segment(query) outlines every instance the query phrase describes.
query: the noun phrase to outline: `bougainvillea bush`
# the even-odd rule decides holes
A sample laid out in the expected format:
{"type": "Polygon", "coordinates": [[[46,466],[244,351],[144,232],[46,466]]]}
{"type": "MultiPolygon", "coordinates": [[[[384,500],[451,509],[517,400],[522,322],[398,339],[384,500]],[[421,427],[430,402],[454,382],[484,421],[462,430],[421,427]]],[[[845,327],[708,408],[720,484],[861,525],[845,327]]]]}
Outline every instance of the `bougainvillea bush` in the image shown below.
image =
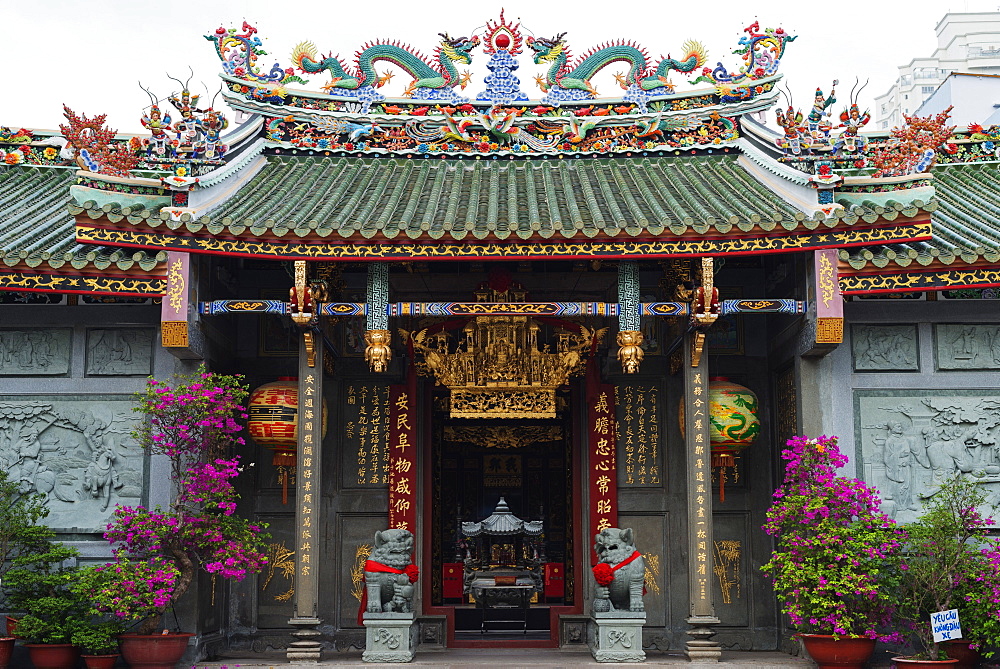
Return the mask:
{"type": "Polygon", "coordinates": [[[802,633],[865,637],[889,641],[898,640],[897,633],[884,631],[894,610],[893,590],[898,577],[903,535],[892,520],[880,512],[877,492],[856,478],[837,476],[836,469],[846,464],[849,459],[839,451],[836,437],[821,436],[817,439],[793,437],[781,457],[787,461],[783,483],[776,491],[763,529],[777,541],[770,561],[761,568],[773,579],[775,591],[793,625],[802,633]]]}
{"type": "Polygon", "coordinates": [[[94,569],[86,578],[96,608],[124,619],[141,620],[138,634],[151,634],[159,627],[163,613],[187,591],[199,569],[222,578],[238,580],[260,571],[267,562],[260,527],[235,514],[237,497],[232,481],[240,471],[238,456],[225,455],[244,443],[238,418],[246,418],[245,401],[248,394],[239,377],[208,373],[202,368],[194,374],[175,377],[171,383],[150,379],[144,391],[138,394],[137,410],[148,418],[132,435],[149,453],[166,455],[170,459],[175,493],[168,509],[118,506],[104,536],[113,544],[117,562],[94,569]]]}
{"type": "MultiPolygon", "coordinates": [[[[986,495],[975,481],[959,474],[940,482],[940,486],[924,501],[924,510],[917,520],[905,526],[907,536],[905,561],[902,565],[901,586],[898,590],[899,605],[898,620],[914,632],[922,647],[917,656],[926,659],[945,659],[944,647],[934,642],[930,619],[932,613],[957,609],[964,639],[981,648],[1000,644],[1000,541],[989,536],[989,528],[996,525],[993,519],[983,517],[978,510],[986,504],[986,495]]],[[[984,650],[984,655],[991,656],[992,651],[984,650]]]]}

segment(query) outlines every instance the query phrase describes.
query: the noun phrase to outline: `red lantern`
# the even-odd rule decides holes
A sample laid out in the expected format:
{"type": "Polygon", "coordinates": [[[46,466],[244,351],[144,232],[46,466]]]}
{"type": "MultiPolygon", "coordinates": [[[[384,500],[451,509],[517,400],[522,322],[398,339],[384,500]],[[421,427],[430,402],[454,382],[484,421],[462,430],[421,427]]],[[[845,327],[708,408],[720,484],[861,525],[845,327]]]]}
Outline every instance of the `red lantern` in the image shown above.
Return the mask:
{"type": "Polygon", "coordinates": [[[254,390],[249,399],[249,433],[256,442],[274,451],[272,462],[275,466],[292,466],[296,465],[298,390],[297,377],[280,377],[277,381],[265,384],[254,390]]]}

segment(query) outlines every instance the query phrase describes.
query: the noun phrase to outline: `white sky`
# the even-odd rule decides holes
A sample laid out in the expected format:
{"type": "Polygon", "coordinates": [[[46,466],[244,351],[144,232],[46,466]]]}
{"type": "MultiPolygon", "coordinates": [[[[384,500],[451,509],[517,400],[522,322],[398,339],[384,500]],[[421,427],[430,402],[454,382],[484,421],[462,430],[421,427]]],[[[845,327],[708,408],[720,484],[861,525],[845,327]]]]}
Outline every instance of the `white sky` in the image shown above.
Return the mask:
{"type": "MultiPolygon", "coordinates": [[[[611,38],[629,38],[646,47],[653,59],[663,55],[680,56],[680,46],[688,37],[700,40],[708,50],[709,66],[721,61],[733,72],[741,61],[732,54],[744,27],[759,19],[762,28],[781,26],[799,38],[788,46],[781,67],[797,106],[807,107],[817,86],[828,92],[831,81],[839,78],[837,113],[847,98],[855,77],[871,80],[860,101],[867,107],[895,81],[898,66],[916,57],[931,55],[936,45],[934,27],[947,11],[997,11],[1000,0],[953,0],[944,3],[925,0],[876,0],[864,3],[808,2],[739,2],[731,0],[695,3],[596,1],[488,0],[462,3],[437,0],[382,0],[375,2],[260,1],[226,2],[215,0],[176,3],[141,0],[2,0],[4,36],[0,43],[0,57],[9,80],[0,94],[0,125],[54,130],[62,120],[62,102],[87,115],[107,113],[109,126],[123,132],[143,132],[139,119],[149,99],[136,82],[140,80],[162,98],[179,88],[165,73],[185,81],[189,65],[195,69],[192,91],[218,90],[221,68],[212,43],[202,37],[220,27],[240,27],[244,18],[257,27],[269,54],[259,62],[264,71],[275,61],[287,68],[292,47],[303,39],[313,40],[321,52],[336,52],[348,59],[367,39],[398,37],[429,55],[440,31],[456,36],[470,34],[504,8],[507,19],[519,19],[534,35],[551,37],[563,30],[574,55],[611,38]]],[[[521,88],[533,99],[541,97],[533,78],[544,69],[532,63],[529,54],[519,56],[521,88]]],[[[477,48],[472,65],[473,81],[463,94],[471,97],[483,90],[488,57],[477,48]]],[[[613,65],[594,81],[602,95],[620,95],[610,76],[623,67],[613,65]]],[[[389,96],[399,95],[410,79],[401,71],[382,91],[389,96]]],[[[307,89],[318,90],[328,77],[311,75],[307,89]]],[[[671,76],[680,91],[688,87],[676,71],[671,76]]]]}

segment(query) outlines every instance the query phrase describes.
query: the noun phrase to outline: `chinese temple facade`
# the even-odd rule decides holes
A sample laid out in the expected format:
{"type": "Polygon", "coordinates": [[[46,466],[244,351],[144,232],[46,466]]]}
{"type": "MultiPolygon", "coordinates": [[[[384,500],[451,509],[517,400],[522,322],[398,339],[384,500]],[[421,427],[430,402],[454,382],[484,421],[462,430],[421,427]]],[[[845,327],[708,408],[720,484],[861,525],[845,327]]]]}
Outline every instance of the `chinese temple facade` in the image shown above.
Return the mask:
{"type": "Polygon", "coordinates": [[[441,34],[430,57],[397,43],[369,42],[347,63],[303,42],[272,68],[252,25],[209,33],[222,65],[220,94],[211,100],[182,88],[144,110],[145,136],[122,135],[67,107],[62,133],[2,128],[0,140],[0,463],[28,490],[48,495],[51,524],[92,562],[111,555],[100,534],[117,504],[165,503],[167,466],[131,442],[133,397],[146,380],[196,368],[240,374],[264,395],[291,397],[289,426],[250,426],[240,512],[268,525],[270,566],[256,578],[227,586],[204,575],[180,613],[180,625],[199,632],[197,653],[291,649],[307,653],[365,647],[358,612],[375,532],[389,528],[411,531],[420,573],[414,603],[421,647],[564,647],[587,643],[593,593],[593,536],[608,527],[630,528],[645,561],[644,648],[710,657],[720,649],[776,650],[788,639],[770,584],[759,571],[773,545],[760,528],[783,469],[780,450],[794,434],[836,434],[855,474],[882,491],[885,511],[901,522],[914,519],[923,491],[959,471],[1000,499],[1000,128],[948,127],[946,115],[912,119],[888,136],[863,133],[868,118],[843,91],[817,92],[811,111],[782,104],[774,131],[762,122],[780,102],[779,64],[796,37],[754,24],[714,67],[697,41],[683,44],[681,58],[654,59],[634,43],[609,43],[571,57],[567,34],[533,38],[502,15],[466,37],[441,34]],[[622,86],[613,97],[598,95],[592,79],[603,71],[622,86]],[[475,57],[491,72],[478,86],[463,69],[475,57]],[[396,93],[387,66],[413,79],[396,93]],[[492,587],[525,588],[510,601],[492,587]],[[517,73],[537,75],[529,91],[517,73]]]}

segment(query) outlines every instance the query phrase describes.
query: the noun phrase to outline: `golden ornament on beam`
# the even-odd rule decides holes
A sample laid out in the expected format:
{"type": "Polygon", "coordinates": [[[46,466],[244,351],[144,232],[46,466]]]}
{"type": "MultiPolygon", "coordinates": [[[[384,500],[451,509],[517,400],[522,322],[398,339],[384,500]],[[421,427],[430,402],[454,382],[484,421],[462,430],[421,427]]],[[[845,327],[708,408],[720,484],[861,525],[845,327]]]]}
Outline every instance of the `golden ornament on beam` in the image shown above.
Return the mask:
{"type": "Polygon", "coordinates": [[[392,355],[390,346],[391,342],[391,333],[389,330],[378,329],[374,330],[367,330],[364,335],[364,339],[367,345],[365,351],[364,358],[374,372],[378,373],[385,372],[391,359],[392,355]]]}
{"type": "MultiPolygon", "coordinates": [[[[556,389],[568,383],[571,376],[583,373],[587,354],[603,336],[607,329],[592,330],[580,325],[578,333],[557,331],[555,344],[539,344],[540,323],[526,316],[499,316],[483,315],[470,320],[462,330],[458,342],[453,343],[448,332],[432,332],[429,327],[415,332],[400,331],[405,341],[409,339],[424,359],[416,364],[419,374],[434,377],[438,384],[451,390],[450,415],[454,418],[556,418],[556,389]]],[[[523,302],[527,294],[517,283],[502,292],[483,288],[475,293],[478,302],[523,302]]]]}
{"type": "Polygon", "coordinates": [[[618,353],[618,359],[622,366],[624,373],[631,374],[637,373],[644,356],[641,346],[644,340],[643,332],[636,330],[621,330],[617,336],[617,342],[620,347],[618,353]]]}

